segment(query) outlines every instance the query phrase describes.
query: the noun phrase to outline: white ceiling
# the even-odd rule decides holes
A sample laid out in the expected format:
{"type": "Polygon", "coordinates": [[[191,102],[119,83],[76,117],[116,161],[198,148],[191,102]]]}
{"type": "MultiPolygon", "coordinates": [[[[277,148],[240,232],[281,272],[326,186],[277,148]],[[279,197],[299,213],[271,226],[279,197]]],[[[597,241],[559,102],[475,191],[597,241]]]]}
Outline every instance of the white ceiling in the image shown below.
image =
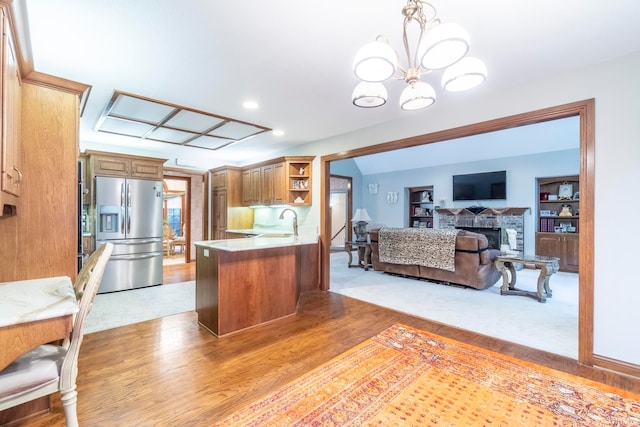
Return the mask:
{"type": "Polygon", "coordinates": [[[551,152],[579,148],[580,140],[580,120],[577,116],[550,121],[439,142],[432,144],[423,145],[381,153],[356,157],[355,161],[360,171],[363,175],[407,170],[451,164],[457,164],[489,159],[504,158],[546,152],[551,152]]]}
{"type": "MultiPolygon", "coordinates": [[[[207,0],[26,0],[35,70],[93,86],[81,121],[80,138],[82,147],[172,159],[166,164],[174,166],[176,157],[204,170],[223,163],[246,164],[292,147],[411,115],[427,118],[431,109],[452,108],[469,97],[488,96],[494,91],[536,80],[547,74],[563,72],[640,51],[637,23],[640,19],[640,3],[636,0],[611,0],[607,2],[576,0],[484,0],[434,1],[442,21],[462,24],[472,39],[470,54],[484,60],[490,73],[486,84],[465,94],[446,94],[436,88],[439,98],[434,106],[418,112],[402,112],[396,104],[404,83],[396,81],[388,82],[389,103],[377,109],[360,109],[351,104],[350,95],[357,82],[350,65],[359,47],[384,33],[397,51],[402,53],[402,0],[328,0],[312,2],[285,0],[211,1],[207,0]],[[183,147],[94,132],[93,127],[115,89],[284,131],[280,138],[268,132],[217,151],[183,147]],[[250,99],[259,102],[260,109],[248,111],[241,104],[250,99]]],[[[440,74],[423,78],[437,86],[440,74]]]]}

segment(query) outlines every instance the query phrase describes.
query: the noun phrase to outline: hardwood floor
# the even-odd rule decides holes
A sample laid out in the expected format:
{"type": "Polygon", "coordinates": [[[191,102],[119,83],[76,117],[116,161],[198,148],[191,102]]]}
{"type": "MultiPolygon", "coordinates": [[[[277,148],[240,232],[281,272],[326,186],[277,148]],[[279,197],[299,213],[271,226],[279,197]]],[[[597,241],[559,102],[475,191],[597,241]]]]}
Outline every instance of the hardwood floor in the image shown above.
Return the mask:
{"type": "Polygon", "coordinates": [[[163,265],[163,283],[166,284],[177,283],[195,280],[195,261],[188,263],[173,264],[167,265],[163,265]]]}
{"type": "MultiPolygon", "coordinates": [[[[80,425],[87,426],[202,426],[207,425],[259,398],[392,325],[398,322],[553,368],[640,393],[640,380],[578,366],[574,360],[479,335],[376,306],[330,292],[312,291],[302,295],[296,315],[292,316],[218,339],[197,324],[196,313],[190,312],[86,335],[80,354],[78,384],[78,409],[80,425]]],[[[19,426],[64,426],[64,419],[58,394],[52,398],[52,412],[15,424],[19,426]]]]}

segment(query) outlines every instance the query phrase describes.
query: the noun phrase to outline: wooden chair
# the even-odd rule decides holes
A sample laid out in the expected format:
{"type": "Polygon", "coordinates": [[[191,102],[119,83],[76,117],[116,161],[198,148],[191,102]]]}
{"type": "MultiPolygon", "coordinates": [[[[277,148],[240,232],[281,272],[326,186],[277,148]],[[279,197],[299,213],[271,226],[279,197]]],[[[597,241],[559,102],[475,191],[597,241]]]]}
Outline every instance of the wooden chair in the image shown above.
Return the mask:
{"type": "Polygon", "coordinates": [[[0,372],[0,411],[7,409],[56,392],[60,392],[67,426],[78,426],[76,380],[78,372],[77,366],[80,346],[83,340],[83,324],[90,311],[102,279],[106,265],[113,250],[113,244],[107,242],[91,255],[79,273],[74,288],[79,301],[79,310],[75,317],[70,338],[59,345],[43,345],[23,355],[0,372]]]}
{"type": "Polygon", "coordinates": [[[183,223],[182,226],[181,235],[173,240],[173,253],[175,253],[175,249],[180,246],[180,251],[183,255],[184,254],[186,249],[186,224],[183,223]]]}
{"type": "Polygon", "coordinates": [[[163,223],[163,255],[168,256],[173,255],[173,247],[174,249],[173,243],[175,239],[175,231],[167,223],[163,223]]]}

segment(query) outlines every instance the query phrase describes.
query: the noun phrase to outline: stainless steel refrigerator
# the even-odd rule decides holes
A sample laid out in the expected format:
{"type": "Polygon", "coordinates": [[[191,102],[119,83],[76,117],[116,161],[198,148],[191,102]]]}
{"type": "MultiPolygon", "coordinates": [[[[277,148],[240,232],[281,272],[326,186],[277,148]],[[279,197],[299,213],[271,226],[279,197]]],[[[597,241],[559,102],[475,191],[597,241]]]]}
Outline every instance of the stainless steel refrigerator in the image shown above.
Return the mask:
{"type": "Polygon", "coordinates": [[[108,241],[114,244],[114,250],[108,263],[98,293],[105,293],[162,284],[162,220],[163,186],[161,181],[104,177],[95,177],[95,194],[96,200],[95,211],[96,249],[108,241]]]}

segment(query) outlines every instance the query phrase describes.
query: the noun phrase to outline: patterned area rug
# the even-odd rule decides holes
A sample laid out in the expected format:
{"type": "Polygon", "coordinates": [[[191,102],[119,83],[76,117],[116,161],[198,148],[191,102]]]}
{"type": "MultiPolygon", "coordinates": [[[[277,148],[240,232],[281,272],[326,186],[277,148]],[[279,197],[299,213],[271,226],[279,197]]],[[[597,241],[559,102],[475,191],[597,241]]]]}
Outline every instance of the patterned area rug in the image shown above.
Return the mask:
{"type": "Polygon", "coordinates": [[[572,426],[640,426],[640,395],[611,387],[434,335],[402,325],[394,326],[353,348],[261,400],[214,424],[218,426],[259,426],[408,425],[412,426],[425,425],[468,426],[474,425],[525,426],[553,425],[572,426]]]}

